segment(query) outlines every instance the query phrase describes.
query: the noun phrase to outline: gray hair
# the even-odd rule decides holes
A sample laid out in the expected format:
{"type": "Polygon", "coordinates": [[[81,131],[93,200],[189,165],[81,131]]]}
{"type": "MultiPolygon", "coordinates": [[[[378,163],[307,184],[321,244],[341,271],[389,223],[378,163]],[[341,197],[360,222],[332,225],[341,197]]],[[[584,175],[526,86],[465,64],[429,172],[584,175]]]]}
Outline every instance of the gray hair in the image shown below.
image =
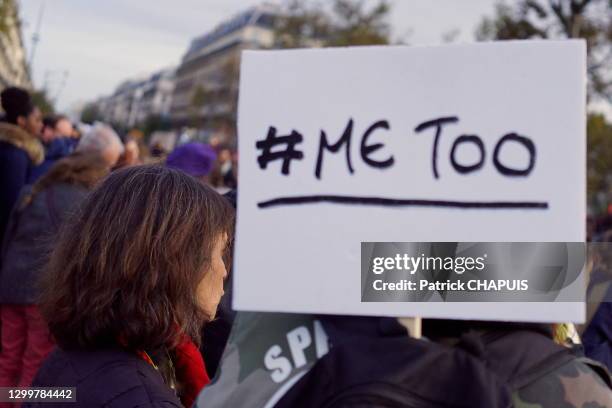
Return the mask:
{"type": "Polygon", "coordinates": [[[111,147],[117,147],[122,155],[125,149],[124,146],[116,132],[111,127],[101,123],[97,123],[92,126],[90,130],[82,136],[76,149],[77,152],[102,152],[111,147]]]}

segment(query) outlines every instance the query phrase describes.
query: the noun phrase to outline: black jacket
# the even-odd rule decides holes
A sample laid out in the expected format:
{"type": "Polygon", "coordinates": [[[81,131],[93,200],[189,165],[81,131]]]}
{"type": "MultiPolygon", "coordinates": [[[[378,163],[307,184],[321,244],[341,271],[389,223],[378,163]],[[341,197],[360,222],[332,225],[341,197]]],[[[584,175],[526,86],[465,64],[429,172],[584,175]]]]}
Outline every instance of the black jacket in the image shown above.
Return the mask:
{"type": "Polygon", "coordinates": [[[24,197],[30,193],[31,187],[27,185],[23,190],[18,203],[12,211],[2,250],[2,264],[0,268],[0,303],[7,304],[35,304],[37,296],[36,286],[39,276],[51,250],[60,226],[65,219],[70,216],[84,199],[87,193],[85,188],[62,183],[53,185],[36,194],[30,204],[24,207],[20,205],[24,197]]]}
{"type": "Polygon", "coordinates": [[[0,243],[1,243],[8,221],[10,213],[19,195],[20,191],[29,178],[33,167],[42,163],[44,156],[44,150],[42,144],[35,138],[17,126],[7,123],[0,122],[0,243]]]}
{"type": "Polygon", "coordinates": [[[153,407],[182,407],[181,403],[172,390],[164,382],[159,372],[152,366],[136,355],[122,350],[88,351],[65,351],[57,349],[47,358],[33,382],[32,387],[76,387],[76,402],[69,402],[53,404],[47,403],[26,403],[21,407],[26,408],[37,407],[44,408],[61,407],[72,408],[85,408],[106,407],[110,408],[153,407]]]}

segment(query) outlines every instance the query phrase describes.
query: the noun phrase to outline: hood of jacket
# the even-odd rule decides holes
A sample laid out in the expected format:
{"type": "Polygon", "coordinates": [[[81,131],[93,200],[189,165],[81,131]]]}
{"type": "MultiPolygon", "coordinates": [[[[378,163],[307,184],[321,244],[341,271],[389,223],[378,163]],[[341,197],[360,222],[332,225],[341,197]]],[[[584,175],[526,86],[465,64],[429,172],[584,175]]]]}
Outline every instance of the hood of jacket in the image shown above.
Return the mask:
{"type": "Polygon", "coordinates": [[[41,142],[35,137],[31,135],[24,130],[17,126],[9,123],[0,123],[0,141],[9,143],[16,147],[25,151],[33,164],[38,165],[42,163],[44,159],[44,148],[41,142]]]}

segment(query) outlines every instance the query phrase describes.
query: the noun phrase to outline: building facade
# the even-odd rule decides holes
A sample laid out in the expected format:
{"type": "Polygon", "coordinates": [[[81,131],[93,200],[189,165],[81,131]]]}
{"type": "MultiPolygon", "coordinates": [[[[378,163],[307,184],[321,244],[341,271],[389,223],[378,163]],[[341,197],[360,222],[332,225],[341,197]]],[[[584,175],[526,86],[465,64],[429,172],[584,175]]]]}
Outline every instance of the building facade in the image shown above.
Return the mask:
{"type": "Polygon", "coordinates": [[[138,124],[144,123],[149,117],[157,116],[163,119],[169,118],[172,99],[175,83],[175,68],[168,68],[155,73],[142,83],[139,90],[139,99],[137,99],[132,108],[132,113],[131,122],[138,124]]]}
{"type": "Polygon", "coordinates": [[[31,89],[32,85],[28,67],[26,60],[26,53],[21,33],[21,26],[18,14],[18,8],[15,0],[4,0],[2,8],[3,13],[0,16],[0,51],[0,89],[10,86],[18,86],[31,89]]]}
{"type": "Polygon", "coordinates": [[[102,120],[122,128],[130,128],[143,125],[150,117],[155,117],[169,120],[170,109],[174,87],[175,68],[168,68],[156,72],[148,76],[129,79],[121,83],[112,95],[100,98],[94,103],[102,120]]]}
{"type": "Polygon", "coordinates": [[[274,44],[274,22],[280,13],[277,6],[265,4],[250,9],[219,25],[211,32],[196,38],[192,41],[176,72],[176,81],[170,113],[174,124],[178,126],[190,126],[217,132],[226,142],[235,137],[235,121],[236,117],[240,55],[241,51],[245,49],[271,48],[274,44]]]}

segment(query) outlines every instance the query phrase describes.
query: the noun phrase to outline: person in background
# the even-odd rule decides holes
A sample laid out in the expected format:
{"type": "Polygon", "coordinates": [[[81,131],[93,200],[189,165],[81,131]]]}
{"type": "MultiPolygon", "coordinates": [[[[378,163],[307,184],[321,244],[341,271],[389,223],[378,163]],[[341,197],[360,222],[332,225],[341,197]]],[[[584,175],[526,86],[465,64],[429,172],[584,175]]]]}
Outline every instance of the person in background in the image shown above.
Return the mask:
{"type": "Polygon", "coordinates": [[[128,138],[125,143],[126,151],[124,155],[124,159],[125,165],[129,165],[127,166],[142,164],[139,157],[140,155],[138,143],[134,139],[128,138]]]}
{"type": "Polygon", "coordinates": [[[82,134],[81,130],[79,128],[78,123],[73,123],[72,126],[72,132],[70,135],[71,138],[76,140],[76,144],[78,144],[78,140],[79,140],[82,134]]]}
{"type": "Polygon", "coordinates": [[[238,171],[239,155],[237,151],[233,151],[232,154],[232,166],[231,179],[226,183],[233,189],[237,189],[238,181],[238,171]]]}
{"type": "Polygon", "coordinates": [[[100,151],[104,159],[108,161],[116,164],[120,156],[125,153],[125,148],[118,135],[111,127],[101,123],[97,123],[91,127],[80,139],[76,151],[100,151]],[[117,149],[105,149],[110,144],[117,147],[117,149]],[[119,157],[115,157],[118,151],[119,153],[119,157]]]}
{"type": "Polygon", "coordinates": [[[52,141],[55,137],[55,117],[51,116],[47,116],[43,118],[43,126],[41,132],[41,136],[40,138],[43,143],[46,144],[52,141]]]}
{"type": "MultiPolygon", "coordinates": [[[[276,394],[275,408],[346,407],[451,407],[490,408],[494,407],[545,408],[612,407],[612,380],[605,367],[593,361],[576,356],[573,351],[553,342],[553,325],[545,324],[424,319],[423,326],[424,339],[416,339],[395,319],[388,318],[322,315],[318,317],[328,339],[329,351],[316,362],[312,368],[291,386],[284,388],[276,394]]],[[[202,398],[202,407],[207,406],[202,398]]]]}
{"type": "MultiPolygon", "coordinates": [[[[89,195],[79,213],[62,232],[43,277],[41,310],[59,347],[44,362],[33,383],[34,387],[78,387],[77,402],[58,403],[55,407],[191,407],[199,391],[210,381],[197,346],[203,322],[214,319],[227,271],[223,261],[233,227],[234,212],[227,200],[210,188],[182,172],[159,165],[127,167],[114,172],[89,195]]],[[[26,403],[23,407],[44,407],[45,403],[26,403]]]]}
{"type": "Polygon", "coordinates": [[[593,261],[587,266],[591,269],[587,293],[587,317],[585,325],[579,326],[584,352],[586,356],[602,363],[612,372],[612,247],[608,240],[608,243],[594,243],[589,248],[589,258],[593,261]]]}
{"type": "Polygon", "coordinates": [[[237,188],[237,156],[233,155],[231,150],[227,147],[217,146],[218,156],[217,162],[211,173],[210,180],[211,184],[221,193],[224,194],[232,190],[237,188]]]}
{"type": "Polygon", "coordinates": [[[42,128],[42,119],[40,110],[34,105],[28,92],[20,88],[11,87],[4,90],[0,95],[1,104],[5,112],[5,122],[0,124],[0,244],[2,241],[9,216],[22,188],[27,182],[34,166],[38,165],[44,161],[44,149],[39,139],[42,128]]]}
{"type": "Polygon", "coordinates": [[[79,136],[78,131],[68,117],[60,115],[56,117],[57,122],[55,128],[56,134],[56,138],[61,138],[68,147],[69,151],[73,152],[78,144],[80,135],[79,136]]]}
{"type": "Polygon", "coordinates": [[[140,152],[138,143],[129,134],[123,139],[125,150],[123,154],[120,158],[116,166],[116,169],[124,167],[137,165],[142,163],[140,159],[140,152]]]}
{"type": "Polygon", "coordinates": [[[214,165],[216,158],[216,153],[210,146],[197,142],[190,142],[182,145],[174,149],[167,157],[166,164],[169,167],[181,170],[203,182],[209,184],[209,175],[214,165]]]}
{"type": "Polygon", "coordinates": [[[607,214],[600,217],[595,221],[595,225],[593,234],[592,239],[593,242],[612,242],[612,214],[607,214]]]}
{"type": "Polygon", "coordinates": [[[220,170],[223,183],[223,185],[229,189],[234,189],[237,187],[236,178],[236,173],[234,167],[234,158],[231,150],[226,147],[222,147],[219,153],[220,170]]]}
{"type": "Polygon", "coordinates": [[[143,164],[143,159],[145,155],[148,155],[148,150],[145,141],[144,133],[138,129],[133,129],[128,132],[126,145],[130,150],[133,157],[133,162],[136,164],[143,164]]]}
{"type": "Polygon", "coordinates": [[[143,164],[147,162],[147,160],[151,158],[151,153],[149,147],[146,142],[144,133],[137,129],[129,132],[127,136],[131,139],[134,140],[138,149],[138,158],[140,163],[143,164]]]}
{"type": "Polygon", "coordinates": [[[53,347],[48,330],[40,315],[36,302],[38,292],[36,284],[61,226],[65,219],[70,217],[92,188],[107,175],[123,150],[120,140],[110,129],[96,128],[86,138],[87,143],[80,146],[77,152],[56,162],[33,186],[25,186],[20,198],[11,215],[2,252],[3,263],[0,269],[0,318],[2,322],[0,361],[0,387],[25,387],[29,386],[42,361],[53,347]]]}
{"type": "Polygon", "coordinates": [[[89,131],[92,126],[92,125],[87,124],[83,123],[75,123],[77,124],[73,124],[73,132],[71,136],[74,140],[75,139],[77,144],[81,137],[89,131]]]}
{"type": "Polygon", "coordinates": [[[72,124],[67,117],[61,115],[44,117],[43,122],[42,139],[45,150],[45,159],[40,165],[33,168],[27,183],[32,184],[50,169],[53,164],[58,160],[70,154],[75,149],[77,140],[71,137],[73,130],[72,124]]]}
{"type": "Polygon", "coordinates": [[[150,151],[151,157],[155,160],[159,161],[163,161],[167,155],[168,154],[166,150],[162,145],[161,143],[157,142],[151,145],[150,151]]]}

